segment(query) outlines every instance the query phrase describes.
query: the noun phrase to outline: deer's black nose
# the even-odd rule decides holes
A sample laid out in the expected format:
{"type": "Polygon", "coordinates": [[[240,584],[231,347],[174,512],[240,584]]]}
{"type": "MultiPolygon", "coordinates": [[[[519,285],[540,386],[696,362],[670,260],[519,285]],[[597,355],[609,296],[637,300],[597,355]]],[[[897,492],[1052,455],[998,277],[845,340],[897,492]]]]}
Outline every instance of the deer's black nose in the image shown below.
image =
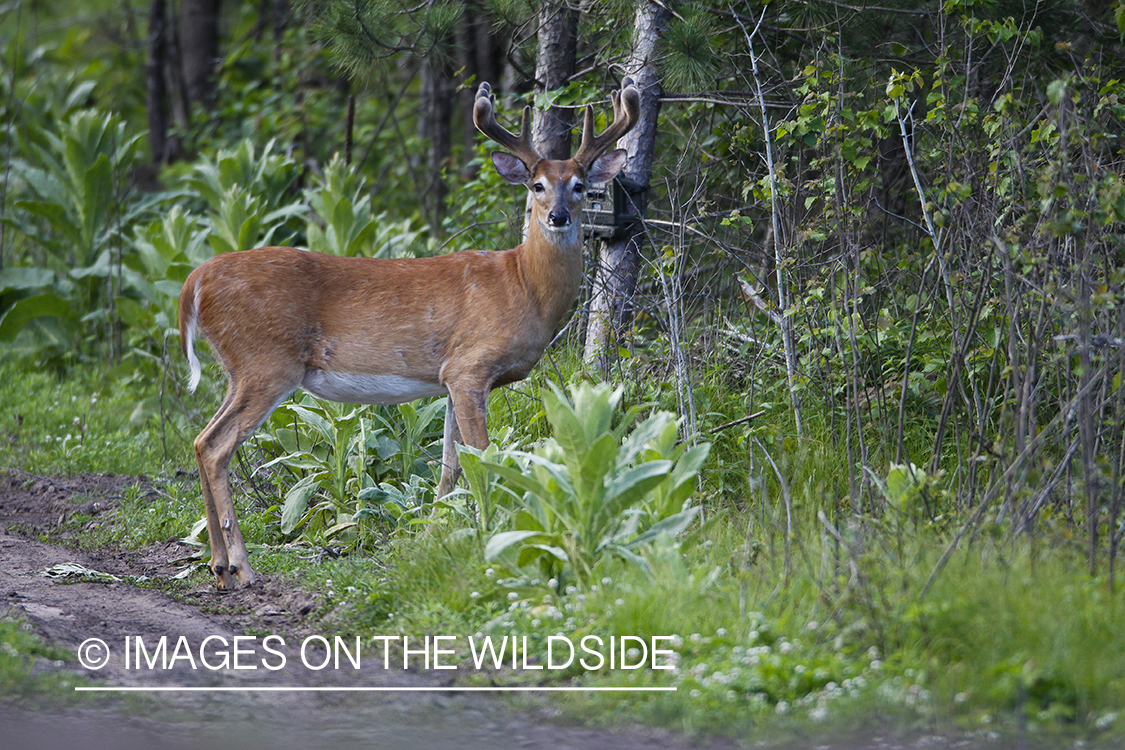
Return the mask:
{"type": "Polygon", "coordinates": [[[552,226],[559,227],[563,227],[569,224],[570,220],[570,216],[569,212],[564,210],[565,211],[551,211],[548,215],[548,221],[552,226]]]}

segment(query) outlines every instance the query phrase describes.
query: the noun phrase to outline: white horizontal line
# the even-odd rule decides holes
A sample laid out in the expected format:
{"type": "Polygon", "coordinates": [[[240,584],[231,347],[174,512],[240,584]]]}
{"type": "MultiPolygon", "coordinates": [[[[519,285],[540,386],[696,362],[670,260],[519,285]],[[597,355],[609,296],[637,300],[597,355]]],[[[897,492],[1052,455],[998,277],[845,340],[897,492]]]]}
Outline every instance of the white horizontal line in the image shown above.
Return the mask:
{"type": "Polygon", "coordinates": [[[477,686],[455,687],[350,687],[326,686],[316,687],[294,686],[249,686],[245,687],[225,686],[202,687],[196,686],[154,686],[150,687],[132,686],[76,686],[74,690],[80,692],[676,692],[678,687],[582,687],[560,686],[477,686]]]}

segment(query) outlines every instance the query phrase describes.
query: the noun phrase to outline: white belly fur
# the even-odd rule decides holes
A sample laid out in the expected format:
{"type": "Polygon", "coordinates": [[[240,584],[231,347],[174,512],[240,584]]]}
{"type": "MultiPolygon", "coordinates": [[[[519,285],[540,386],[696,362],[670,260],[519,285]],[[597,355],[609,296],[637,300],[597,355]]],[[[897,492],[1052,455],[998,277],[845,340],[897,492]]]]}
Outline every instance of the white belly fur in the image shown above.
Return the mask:
{"type": "Polygon", "coordinates": [[[312,370],[305,374],[302,384],[305,390],[320,398],[343,403],[364,404],[399,404],[425,397],[446,395],[447,391],[443,386],[394,375],[362,375],[312,370]]]}

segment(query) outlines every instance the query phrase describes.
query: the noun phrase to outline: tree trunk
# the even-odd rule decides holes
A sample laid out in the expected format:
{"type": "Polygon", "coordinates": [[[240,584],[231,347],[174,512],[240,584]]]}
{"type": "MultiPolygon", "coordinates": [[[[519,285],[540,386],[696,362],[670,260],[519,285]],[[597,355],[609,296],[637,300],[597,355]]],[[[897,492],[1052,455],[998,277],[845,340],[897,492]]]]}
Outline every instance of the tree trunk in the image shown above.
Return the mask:
{"type": "MultiPolygon", "coordinates": [[[[545,3],[541,9],[536,66],[536,77],[535,90],[537,94],[549,92],[566,86],[575,72],[576,62],[578,12],[566,6],[545,3]]],[[[540,154],[547,159],[563,160],[570,157],[570,138],[573,121],[572,109],[552,107],[545,110],[535,108],[533,127],[533,143],[540,154]]]]}
{"type": "Polygon", "coordinates": [[[181,19],[180,32],[183,78],[189,105],[202,104],[209,109],[214,104],[215,98],[214,73],[219,59],[219,21],[221,0],[181,0],[181,19]]]}
{"type": "Polygon", "coordinates": [[[443,222],[447,186],[443,175],[451,153],[451,128],[452,108],[455,98],[448,64],[436,55],[432,55],[423,61],[421,70],[423,122],[422,133],[429,143],[424,181],[428,183],[422,197],[423,211],[434,235],[439,235],[443,222]]]}
{"type": "Polygon", "coordinates": [[[165,73],[168,57],[168,45],[166,7],[166,0],[152,0],[150,6],[149,29],[149,58],[146,73],[146,92],[152,162],[159,164],[169,161],[168,136],[168,100],[165,73]]]}
{"type": "Polygon", "coordinates": [[[618,340],[632,320],[633,309],[632,302],[638,278],[640,251],[645,235],[643,221],[647,207],[649,182],[651,178],[660,102],[662,91],[655,66],[658,40],[672,16],[666,5],[645,0],[638,5],[635,17],[635,38],[633,48],[625,64],[626,73],[633,78],[641,93],[641,109],[638,124],[619,141],[618,145],[629,152],[629,160],[621,175],[642,186],[629,198],[627,212],[640,219],[622,240],[603,244],[592,290],[584,354],[586,365],[596,367],[607,375],[615,354],[618,340]]]}

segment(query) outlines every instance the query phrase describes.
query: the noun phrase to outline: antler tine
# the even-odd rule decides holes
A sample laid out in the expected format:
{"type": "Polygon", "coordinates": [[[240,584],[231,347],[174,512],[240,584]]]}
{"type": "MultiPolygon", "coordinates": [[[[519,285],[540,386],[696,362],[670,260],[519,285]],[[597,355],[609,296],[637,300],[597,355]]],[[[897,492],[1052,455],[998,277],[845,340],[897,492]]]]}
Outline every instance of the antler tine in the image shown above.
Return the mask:
{"type": "Polygon", "coordinates": [[[621,90],[611,94],[614,113],[614,122],[598,135],[594,135],[594,118],[591,106],[586,109],[582,140],[574,159],[587,167],[600,156],[616,141],[635,126],[640,114],[640,93],[631,77],[624,77],[621,90]]]}
{"type": "Polygon", "coordinates": [[[526,106],[523,111],[521,127],[519,136],[512,133],[498,123],[495,117],[495,98],[488,82],[482,82],[476,95],[473,112],[475,126],[486,136],[493,140],[509,151],[531,168],[542,159],[531,142],[531,106],[526,106]]]}

